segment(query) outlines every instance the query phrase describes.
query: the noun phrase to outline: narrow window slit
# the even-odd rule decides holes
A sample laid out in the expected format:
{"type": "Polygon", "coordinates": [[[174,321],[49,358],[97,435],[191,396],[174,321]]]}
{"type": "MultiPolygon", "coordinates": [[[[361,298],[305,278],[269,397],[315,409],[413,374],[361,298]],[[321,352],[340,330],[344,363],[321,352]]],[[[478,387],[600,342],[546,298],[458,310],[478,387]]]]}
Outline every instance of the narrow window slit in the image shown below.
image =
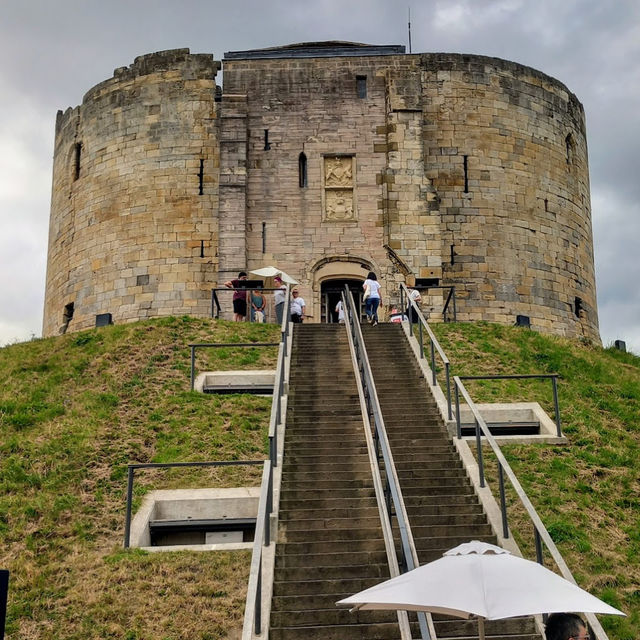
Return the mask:
{"type": "Polygon", "coordinates": [[[305,188],[308,186],[307,167],[307,158],[303,151],[299,156],[299,161],[298,165],[299,171],[299,188],[305,188]]]}
{"type": "Polygon", "coordinates": [[[468,176],[468,155],[464,155],[463,158],[464,181],[464,193],[468,193],[469,191],[468,176]]]}
{"type": "Polygon", "coordinates": [[[270,150],[271,148],[271,144],[269,141],[269,131],[268,129],[264,129],[264,150],[270,150]]]}
{"type": "Polygon", "coordinates": [[[200,243],[200,257],[203,258],[205,257],[204,248],[204,240],[201,240],[200,243]]]}
{"type": "Polygon", "coordinates": [[[262,253],[265,254],[266,252],[266,222],[262,222],[262,253]]]}
{"type": "Polygon", "coordinates": [[[81,157],[82,147],[82,143],[79,142],[74,144],[74,163],[73,180],[76,181],[80,176],[81,157]]]}
{"type": "Polygon", "coordinates": [[[359,99],[363,99],[367,97],[367,77],[359,75],[356,78],[356,82],[357,96],[359,99]]]}
{"type": "Polygon", "coordinates": [[[203,195],[203,191],[204,171],[204,159],[200,159],[200,167],[198,176],[199,180],[199,195],[203,195]]]}

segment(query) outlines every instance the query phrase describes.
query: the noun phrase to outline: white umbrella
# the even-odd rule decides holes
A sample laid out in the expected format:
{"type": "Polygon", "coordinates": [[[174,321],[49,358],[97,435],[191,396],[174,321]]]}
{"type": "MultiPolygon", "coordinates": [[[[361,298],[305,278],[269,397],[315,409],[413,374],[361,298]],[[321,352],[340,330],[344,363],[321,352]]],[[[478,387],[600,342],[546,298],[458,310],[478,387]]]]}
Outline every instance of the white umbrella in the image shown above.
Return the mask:
{"type": "Polygon", "coordinates": [[[299,283],[297,281],[280,269],[276,267],[272,266],[269,266],[250,271],[250,273],[256,275],[261,276],[267,278],[272,278],[279,275],[283,282],[294,285],[299,283]]]}
{"type": "Polygon", "coordinates": [[[336,604],[350,606],[354,609],[385,609],[432,612],[463,618],[478,617],[479,637],[484,639],[484,621],[544,613],[565,612],[587,612],[620,615],[624,614],[539,564],[516,556],[497,546],[477,541],[471,541],[448,551],[441,558],[342,600],[336,604]]]}

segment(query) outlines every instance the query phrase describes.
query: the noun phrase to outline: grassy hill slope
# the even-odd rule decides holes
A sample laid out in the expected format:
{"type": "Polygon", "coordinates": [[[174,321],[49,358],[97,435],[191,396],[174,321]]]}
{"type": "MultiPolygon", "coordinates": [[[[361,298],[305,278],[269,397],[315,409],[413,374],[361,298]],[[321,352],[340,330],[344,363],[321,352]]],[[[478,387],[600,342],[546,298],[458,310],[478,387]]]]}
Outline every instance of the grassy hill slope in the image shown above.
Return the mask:
{"type": "MultiPolygon", "coordinates": [[[[482,323],[466,324],[461,323],[432,326],[450,360],[454,375],[559,373],[559,400],[563,430],[570,443],[566,446],[534,445],[510,445],[502,449],[580,585],[627,613],[629,618],[604,617],[603,625],[613,640],[632,640],[640,637],[640,460],[638,456],[640,441],[640,358],[630,354],[539,334],[529,330],[482,323]]],[[[469,382],[465,384],[476,402],[523,401],[537,400],[552,417],[554,411],[550,382],[509,381],[469,382]]],[[[530,542],[533,534],[529,529],[525,535],[530,542]]]]}
{"type": "MultiPolygon", "coordinates": [[[[7,629],[9,639],[201,639],[225,638],[241,625],[250,552],[148,554],[122,550],[127,463],[266,458],[270,399],[246,396],[210,396],[189,392],[189,342],[270,342],[279,340],[276,326],[237,324],[188,317],[159,319],[13,345],[0,350],[0,565],[11,571],[7,629]]],[[[137,499],[150,488],[259,485],[261,469],[243,468],[214,472],[202,470],[145,473],[136,480],[137,499]]],[[[277,348],[199,351],[197,370],[275,367],[277,348]]]]}
{"type": "MultiPolygon", "coordinates": [[[[187,318],[167,318],[23,343],[0,350],[0,567],[11,569],[8,637],[15,640],[182,639],[208,640],[234,636],[241,624],[250,553],[147,553],[121,549],[124,520],[126,466],[128,462],[242,459],[266,458],[270,399],[241,396],[206,396],[189,392],[189,342],[276,341],[277,327],[187,318]]],[[[640,358],[519,329],[479,323],[434,326],[457,374],[560,372],[560,408],[569,446],[511,445],[504,450],[580,584],[630,614],[626,620],[602,619],[612,640],[640,638],[640,463],[637,456],[640,433],[640,358]]],[[[211,471],[202,470],[143,473],[136,481],[137,500],[150,488],[259,484],[258,469],[211,471]]],[[[551,414],[552,398],[549,383],[519,382],[468,383],[476,401],[538,400],[551,414]]],[[[201,352],[197,370],[268,367],[275,364],[276,348],[201,352]]]]}

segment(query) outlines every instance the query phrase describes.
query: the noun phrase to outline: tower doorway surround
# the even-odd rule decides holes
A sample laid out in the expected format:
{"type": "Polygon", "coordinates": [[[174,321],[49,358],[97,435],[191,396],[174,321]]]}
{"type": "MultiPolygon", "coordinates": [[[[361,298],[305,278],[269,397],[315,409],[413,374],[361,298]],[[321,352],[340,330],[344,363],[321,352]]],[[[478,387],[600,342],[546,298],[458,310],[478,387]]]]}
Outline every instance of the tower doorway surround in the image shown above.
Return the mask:
{"type": "Polygon", "coordinates": [[[354,256],[334,256],[323,258],[314,265],[311,270],[313,275],[314,306],[318,305],[314,314],[316,321],[327,323],[338,322],[338,316],[334,309],[341,297],[345,285],[348,285],[353,294],[354,300],[359,309],[362,319],[364,311],[362,284],[366,278],[369,271],[380,272],[376,265],[367,259],[354,256]]]}

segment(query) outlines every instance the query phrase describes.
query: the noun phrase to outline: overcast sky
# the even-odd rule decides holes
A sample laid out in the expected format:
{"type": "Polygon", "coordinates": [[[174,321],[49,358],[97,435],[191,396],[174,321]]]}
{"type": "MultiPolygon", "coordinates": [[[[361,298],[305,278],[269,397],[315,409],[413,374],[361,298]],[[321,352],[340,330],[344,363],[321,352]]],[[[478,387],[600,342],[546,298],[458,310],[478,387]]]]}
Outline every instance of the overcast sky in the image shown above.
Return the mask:
{"type": "Polygon", "coordinates": [[[640,0],[406,0],[179,0],[0,0],[0,324],[0,345],[40,335],[45,276],[54,130],[56,111],[80,104],[87,89],[112,76],[114,68],[130,65],[136,56],[165,49],[188,47],[194,53],[211,53],[220,60],[225,52],[319,40],[343,40],[368,43],[407,45],[407,13],[410,5],[413,52],[455,52],[495,56],[534,67],[565,83],[584,105],[587,119],[597,283],[601,335],[605,346],[619,338],[640,355],[640,180],[637,176],[640,110],[640,0]]]}

